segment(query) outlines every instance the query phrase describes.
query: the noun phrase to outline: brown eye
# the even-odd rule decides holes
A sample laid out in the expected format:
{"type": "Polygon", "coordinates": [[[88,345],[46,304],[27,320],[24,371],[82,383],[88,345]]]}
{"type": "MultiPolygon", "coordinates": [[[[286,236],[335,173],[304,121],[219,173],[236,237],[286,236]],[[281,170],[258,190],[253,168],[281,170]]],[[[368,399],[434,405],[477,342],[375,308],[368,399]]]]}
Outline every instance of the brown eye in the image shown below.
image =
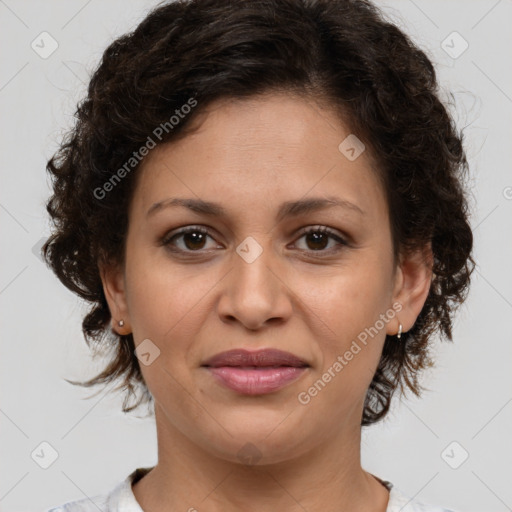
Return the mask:
{"type": "Polygon", "coordinates": [[[329,253],[338,251],[340,249],[339,245],[348,245],[344,239],[335,232],[328,228],[324,227],[315,227],[313,228],[309,228],[303,231],[300,238],[304,238],[306,243],[306,248],[302,250],[309,252],[318,252],[329,253]],[[336,241],[338,246],[327,248],[330,240],[336,241]]]}
{"type": "Polygon", "coordinates": [[[311,249],[316,250],[320,250],[325,249],[326,245],[327,245],[329,240],[329,236],[324,233],[316,232],[311,232],[306,235],[306,241],[311,249]]]}
{"type": "Polygon", "coordinates": [[[190,226],[179,231],[168,235],[162,240],[162,245],[172,247],[176,247],[176,251],[191,252],[197,252],[205,248],[205,245],[208,237],[212,238],[207,230],[201,227],[194,226],[190,226]],[[181,246],[177,245],[175,241],[181,238],[182,242],[181,246]]]}
{"type": "Polygon", "coordinates": [[[182,235],[184,243],[187,248],[192,250],[195,249],[202,249],[205,243],[207,235],[203,233],[196,231],[190,231],[192,232],[187,232],[182,235]]]}

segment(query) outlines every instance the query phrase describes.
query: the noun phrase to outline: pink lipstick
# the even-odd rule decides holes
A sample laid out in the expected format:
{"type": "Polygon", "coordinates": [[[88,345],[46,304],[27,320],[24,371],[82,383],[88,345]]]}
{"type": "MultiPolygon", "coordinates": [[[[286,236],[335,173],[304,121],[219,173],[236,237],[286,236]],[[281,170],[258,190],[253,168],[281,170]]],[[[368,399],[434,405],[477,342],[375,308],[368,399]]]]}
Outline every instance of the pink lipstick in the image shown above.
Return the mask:
{"type": "Polygon", "coordinates": [[[235,349],[215,355],[203,364],[221,384],[239,393],[249,395],[258,395],[270,393],[278,390],[297,379],[305,372],[309,365],[293,354],[275,349],[267,349],[256,351],[251,351],[240,349],[235,349]]]}

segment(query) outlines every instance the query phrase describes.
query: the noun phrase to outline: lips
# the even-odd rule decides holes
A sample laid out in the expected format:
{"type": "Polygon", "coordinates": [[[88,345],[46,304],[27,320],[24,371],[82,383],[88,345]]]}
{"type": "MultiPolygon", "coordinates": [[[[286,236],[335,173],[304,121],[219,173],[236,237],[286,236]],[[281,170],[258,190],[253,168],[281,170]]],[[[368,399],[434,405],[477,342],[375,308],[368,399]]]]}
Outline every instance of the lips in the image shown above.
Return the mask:
{"type": "Polygon", "coordinates": [[[309,366],[307,363],[291,353],[275,349],[267,349],[256,351],[250,351],[242,349],[236,349],[220,353],[207,360],[202,366],[217,368],[222,367],[264,367],[268,368],[277,367],[293,367],[300,368],[309,366]]]}
{"type": "Polygon", "coordinates": [[[275,392],[301,377],[310,365],[291,353],[273,349],[268,349],[257,351],[251,351],[240,349],[236,349],[218,354],[207,360],[202,366],[224,387],[243,395],[262,395],[275,392]]]}

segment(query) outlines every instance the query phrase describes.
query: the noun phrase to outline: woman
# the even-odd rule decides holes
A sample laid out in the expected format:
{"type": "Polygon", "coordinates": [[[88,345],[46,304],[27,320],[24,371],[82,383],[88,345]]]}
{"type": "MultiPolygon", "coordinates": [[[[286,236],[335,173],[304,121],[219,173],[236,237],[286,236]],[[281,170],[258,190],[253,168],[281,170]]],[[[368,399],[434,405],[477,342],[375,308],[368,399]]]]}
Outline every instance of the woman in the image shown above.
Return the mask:
{"type": "Polygon", "coordinates": [[[155,511],[194,510],[261,510],[442,511],[411,500],[395,485],[362,469],[360,458],[361,429],[384,418],[397,388],[420,394],[419,374],[433,364],[429,348],[436,331],[450,339],[453,311],[465,299],[474,263],[463,180],[467,165],[461,137],[437,94],[436,74],[430,61],[398,28],[384,20],[372,3],[362,0],[262,0],[234,3],[227,0],[186,0],[159,5],[131,32],[114,41],[106,50],[77,113],[76,125],[47,167],[54,180],[54,194],[46,206],[57,228],[44,247],[45,257],[62,283],[92,304],[82,326],[87,340],[115,348],[115,356],[102,372],[83,386],[118,381],[125,392],[124,413],[144,403],[154,406],[158,440],[158,464],[153,468],[138,468],[108,494],[71,502],[51,510],[155,511]]]}

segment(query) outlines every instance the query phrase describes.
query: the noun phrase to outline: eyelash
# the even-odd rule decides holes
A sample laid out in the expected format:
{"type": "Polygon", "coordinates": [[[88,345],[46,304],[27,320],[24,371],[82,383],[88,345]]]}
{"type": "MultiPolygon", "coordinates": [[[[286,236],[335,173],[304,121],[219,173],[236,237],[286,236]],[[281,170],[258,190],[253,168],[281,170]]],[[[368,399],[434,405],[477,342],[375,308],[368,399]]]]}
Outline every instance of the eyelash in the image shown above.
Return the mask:
{"type": "MultiPolygon", "coordinates": [[[[312,233],[318,233],[326,235],[339,243],[337,248],[313,250],[301,250],[311,254],[316,257],[323,257],[323,255],[330,255],[341,250],[343,246],[349,246],[348,242],[334,231],[331,229],[324,226],[316,226],[302,229],[299,234],[299,239],[312,233]],[[322,255],[317,254],[322,252],[322,255]]],[[[183,235],[196,232],[213,238],[208,230],[201,226],[188,226],[176,232],[172,232],[164,236],[161,241],[161,245],[168,247],[172,252],[179,253],[199,253],[203,251],[202,248],[196,251],[179,249],[172,246],[171,241],[183,235]]]]}

